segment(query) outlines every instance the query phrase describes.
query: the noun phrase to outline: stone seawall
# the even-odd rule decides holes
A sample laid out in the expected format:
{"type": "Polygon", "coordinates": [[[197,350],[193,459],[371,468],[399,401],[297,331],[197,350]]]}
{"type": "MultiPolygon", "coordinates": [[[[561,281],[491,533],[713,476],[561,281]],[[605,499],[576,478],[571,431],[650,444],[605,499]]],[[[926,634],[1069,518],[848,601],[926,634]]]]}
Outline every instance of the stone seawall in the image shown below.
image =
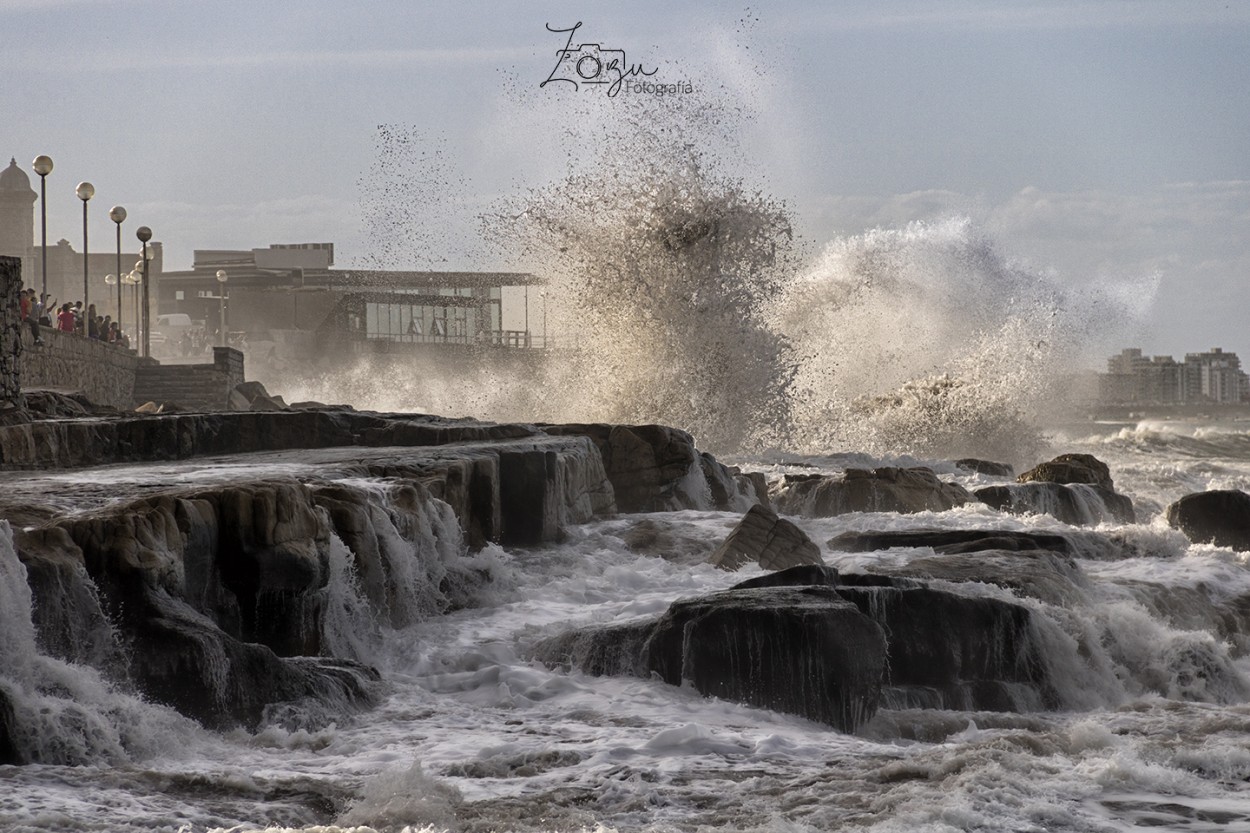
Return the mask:
{"type": "Polygon", "coordinates": [[[20,324],[20,309],[18,305],[18,292],[22,284],[19,258],[0,256],[0,300],[0,342],[3,346],[0,350],[0,410],[20,406],[20,386],[18,357],[21,353],[20,324]]]}
{"type": "Polygon", "coordinates": [[[136,370],[144,361],[133,351],[103,342],[45,327],[39,327],[42,344],[36,344],[28,326],[21,331],[22,351],[18,362],[21,388],[53,388],[80,391],[92,402],[126,410],[133,407],[136,370]]]}

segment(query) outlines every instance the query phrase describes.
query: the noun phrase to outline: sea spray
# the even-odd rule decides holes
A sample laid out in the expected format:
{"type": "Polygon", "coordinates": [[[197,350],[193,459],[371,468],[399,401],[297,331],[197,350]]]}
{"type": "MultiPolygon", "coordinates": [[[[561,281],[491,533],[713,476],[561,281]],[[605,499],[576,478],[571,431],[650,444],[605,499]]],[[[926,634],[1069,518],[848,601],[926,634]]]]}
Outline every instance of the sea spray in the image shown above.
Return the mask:
{"type": "Polygon", "coordinates": [[[1105,311],[1102,303],[1073,298],[1042,277],[1013,266],[968,218],[953,218],[936,224],[914,223],[902,229],[878,229],[833,241],[808,271],[789,284],[774,313],[778,328],[790,339],[799,358],[792,402],[795,446],[810,453],[853,448],[879,454],[906,452],[929,457],[978,456],[1024,462],[1041,455],[1045,445],[1037,420],[1078,350],[1078,340],[1105,311]]]}
{"type": "Polygon", "coordinates": [[[746,448],[783,430],[793,366],[785,340],[764,321],[765,302],[779,291],[790,264],[791,224],[785,207],[739,182],[705,171],[700,154],[684,146],[643,167],[607,158],[599,169],[529,195],[512,218],[499,217],[508,238],[523,245],[522,253],[545,263],[562,326],[574,331],[577,347],[562,366],[549,367],[564,393],[563,418],[629,423],[665,422],[694,432],[702,447],[720,451],[746,448]]]}

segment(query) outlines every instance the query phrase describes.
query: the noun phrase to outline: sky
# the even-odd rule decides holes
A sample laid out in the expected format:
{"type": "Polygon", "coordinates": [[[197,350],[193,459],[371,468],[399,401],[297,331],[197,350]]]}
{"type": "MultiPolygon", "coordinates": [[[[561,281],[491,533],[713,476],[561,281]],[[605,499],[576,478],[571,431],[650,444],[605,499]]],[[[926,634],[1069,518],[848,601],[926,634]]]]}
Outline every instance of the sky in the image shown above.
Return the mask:
{"type": "Polygon", "coordinates": [[[0,152],[24,165],[45,152],[57,165],[48,180],[49,238],[81,242],[78,181],[93,181],[91,238],[112,240],[107,208],[122,203],[131,215],[126,228],[149,225],[165,246],[167,268],[188,268],[196,248],[252,248],[277,242],[334,241],[338,266],[377,262],[379,215],[390,211],[420,227],[388,264],[399,268],[527,268],[479,245],[479,215],[527,190],[556,182],[567,173],[570,135],[584,145],[608,99],[595,90],[557,82],[542,86],[567,35],[548,31],[583,23],[572,41],[621,50],[659,81],[689,83],[732,113],[730,135],[710,144],[759,187],[793,208],[801,234],[817,248],[840,236],[960,215],[970,217],[1004,257],[1066,285],[1106,285],[1134,310],[1125,338],[1150,353],[1180,354],[1219,345],[1250,357],[1250,94],[1250,3],[1246,0],[1040,0],[1036,2],[777,2],[768,4],[640,2],[612,5],[530,2],[158,2],[154,0],[0,0],[0,152]],[[408,137],[400,150],[385,137],[408,137]]]}

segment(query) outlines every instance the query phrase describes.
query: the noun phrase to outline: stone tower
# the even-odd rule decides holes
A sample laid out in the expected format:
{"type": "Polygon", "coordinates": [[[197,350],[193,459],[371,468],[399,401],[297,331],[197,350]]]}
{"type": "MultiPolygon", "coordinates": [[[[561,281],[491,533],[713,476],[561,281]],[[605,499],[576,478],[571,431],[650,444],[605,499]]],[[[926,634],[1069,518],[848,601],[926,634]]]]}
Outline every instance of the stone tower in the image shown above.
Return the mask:
{"type": "Polygon", "coordinates": [[[0,172],[0,254],[20,258],[23,273],[28,276],[34,275],[34,205],[38,198],[37,193],[32,189],[29,177],[18,165],[15,158],[11,158],[9,166],[0,172]]]}

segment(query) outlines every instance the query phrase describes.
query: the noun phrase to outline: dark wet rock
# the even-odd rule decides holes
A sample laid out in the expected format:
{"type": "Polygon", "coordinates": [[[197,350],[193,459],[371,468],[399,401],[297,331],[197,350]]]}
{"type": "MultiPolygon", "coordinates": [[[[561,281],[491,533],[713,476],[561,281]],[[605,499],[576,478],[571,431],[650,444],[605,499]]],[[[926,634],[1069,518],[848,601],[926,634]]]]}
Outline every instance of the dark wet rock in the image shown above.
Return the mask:
{"type": "Polygon", "coordinates": [[[786,475],[774,499],[777,510],[782,513],[814,517],[827,517],[854,512],[887,512],[914,513],[926,511],[945,511],[972,501],[972,497],[961,485],[940,481],[931,469],[921,467],[910,468],[883,467],[870,470],[849,468],[842,477],[822,475],[786,475]]]}
{"type": "Polygon", "coordinates": [[[336,704],[342,714],[371,705],[377,694],[377,673],[355,663],[328,659],[310,662],[280,656],[262,640],[288,652],[319,650],[319,589],[324,586],[324,531],[279,488],[252,487],[234,489],[219,498],[161,496],[99,515],[67,519],[62,526],[23,531],[15,538],[40,613],[32,617],[42,649],[59,658],[91,664],[138,687],[142,693],[214,728],[257,725],[267,707],[278,702],[315,699],[336,704]],[[103,615],[71,609],[82,602],[88,576],[103,615]],[[91,644],[118,637],[127,648],[121,653],[91,644]]]}
{"type": "Polygon", "coordinates": [[[834,587],[839,584],[839,572],[834,568],[821,564],[819,565],[800,565],[749,579],[734,585],[728,589],[735,590],[765,587],[810,586],[823,586],[834,587]]]}
{"type": "Polygon", "coordinates": [[[1058,701],[1028,607],[995,599],[969,597],[930,588],[854,587],[842,585],[836,591],[877,622],[889,638],[887,673],[881,704],[888,709],[927,708],[1026,712],[1058,707],[1058,701]]]}
{"type": "Polygon", "coordinates": [[[1064,485],[1051,482],[1028,482],[1017,484],[985,487],[974,491],[976,498],[997,510],[1014,514],[1046,514],[1071,525],[1094,525],[1105,522],[1133,523],[1137,520],[1131,499],[1101,486],[1082,484],[1064,485]]]}
{"type": "Polygon", "coordinates": [[[505,541],[523,547],[557,539],[562,527],[560,514],[561,502],[558,492],[560,484],[557,478],[558,461],[555,451],[533,450],[504,451],[499,458],[500,515],[505,541]]]}
{"type": "Polygon", "coordinates": [[[539,426],[548,434],[556,436],[588,436],[599,450],[606,473],[613,487],[617,509],[622,512],[647,512],[699,508],[738,509],[736,495],[749,502],[753,499],[747,489],[753,490],[758,481],[722,465],[712,457],[696,450],[692,436],[678,429],[657,425],[562,424],[539,426]]]}
{"type": "Polygon", "coordinates": [[[734,571],[749,563],[756,563],[766,570],[782,570],[802,564],[815,565],[823,564],[819,548],[801,529],[791,522],[780,518],[770,510],[760,505],[752,507],[725,540],[709,558],[709,562],[727,571],[734,571]]]}
{"type": "Polygon", "coordinates": [[[268,709],[280,703],[309,701],[332,706],[337,713],[345,715],[374,705],[379,694],[379,673],[358,663],[328,658],[282,658],[263,645],[246,643],[230,637],[185,606],[157,593],[145,596],[143,608],[136,615],[142,618],[143,627],[134,629],[132,649],[141,659],[131,665],[132,679],[149,698],[170,706],[211,728],[222,729],[239,725],[256,727],[268,709]]]}
{"type": "Polygon", "coordinates": [[[618,511],[626,512],[667,511],[687,507],[678,491],[682,481],[699,461],[692,437],[685,432],[664,426],[654,425],[629,426],[597,424],[542,425],[546,433],[559,436],[578,435],[590,437],[600,452],[607,475],[613,486],[618,511]]]}
{"type": "Polygon", "coordinates": [[[591,628],[549,639],[535,647],[534,656],[547,664],[571,666],[590,673],[643,675],[652,674],[673,685],[689,684],[703,694],[806,717],[852,733],[872,717],[877,708],[886,650],[882,629],[830,587],[790,586],[730,590],[675,602],[658,621],[603,628],[591,628]]]}
{"type": "Polygon", "coordinates": [[[760,503],[766,507],[769,507],[768,486],[765,476],[759,472],[743,473],[738,467],[726,466],[720,463],[710,453],[700,452],[699,461],[702,473],[711,493],[712,505],[716,508],[724,510],[739,509],[741,503],[760,503]]]}
{"type": "Polygon", "coordinates": [[[1194,543],[1210,543],[1240,551],[1250,551],[1250,494],[1239,490],[1210,490],[1205,492],[1187,494],[1167,507],[1165,515],[1169,525],[1180,530],[1194,543]]]}
{"type": "Polygon", "coordinates": [[[913,559],[904,565],[871,567],[874,573],[920,579],[938,579],[953,582],[979,582],[1004,587],[1021,596],[1036,598],[1055,605],[1070,606],[1084,599],[1085,575],[1071,558],[1044,550],[985,550],[963,554],[941,554],[913,559]]]}
{"type": "Polygon", "coordinates": [[[828,587],[784,587],[728,591],[674,603],[657,624],[644,649],[644,665],[672,685],[688,683],[703,694],[807,717],[851,733],[871,719],[877,708],[886,650],[883,630],[828,587]]]}
{"type": "Polygon", "coordinates": [[[955,465],[963,470],[988,476],[1015,477],[1014,467],[1010,464],[972,458],[964,458],[954,461],[955,465]]]}
{"type": "Polygon", "coordinates": [[[1048,462],[1042,463],[1019,475],[1016,481],[1020,483],[1043,482],[1061,484],[1084,484],[1098,486],[1109,491],[1114,491],[1114,486],[1108,466],[1092,455],[1080,453],[1070,453],[1061,455],[1048,462]]]}
{"type": "Polygon", "coordinates": [[[19,765],[29,763],[21,753],[15,740],[18,728],[13,707],[8,695],[3,688],[0,688],[0,766],[13,765],[19,765]]]}
{"type": "Polygon", "coordinates": [[[27,573],[27,582],[37,603],[32,606],[31,617],[40,650],[44,653],[74,663],[88,665],[107,670],[122,668],[127,661],[122,646],[118,642],[76,545],[67,531],[58,527],[15,532],[15,540],[27,573]]]}
{"type": "Polygon", "coordinates": [[[869,552],[894,548],[932,547],[935,551],[954,552],[969,552],[981,549],[1010,550],[1044,549],[1064,554],[1073,554],[1071,543],[1065,536],[1056,534],[1006,530],[976,529],[916,529],[901,531],[871,531],[842,533],[826,542],[832,550],[846,552],[869,552]]]}

